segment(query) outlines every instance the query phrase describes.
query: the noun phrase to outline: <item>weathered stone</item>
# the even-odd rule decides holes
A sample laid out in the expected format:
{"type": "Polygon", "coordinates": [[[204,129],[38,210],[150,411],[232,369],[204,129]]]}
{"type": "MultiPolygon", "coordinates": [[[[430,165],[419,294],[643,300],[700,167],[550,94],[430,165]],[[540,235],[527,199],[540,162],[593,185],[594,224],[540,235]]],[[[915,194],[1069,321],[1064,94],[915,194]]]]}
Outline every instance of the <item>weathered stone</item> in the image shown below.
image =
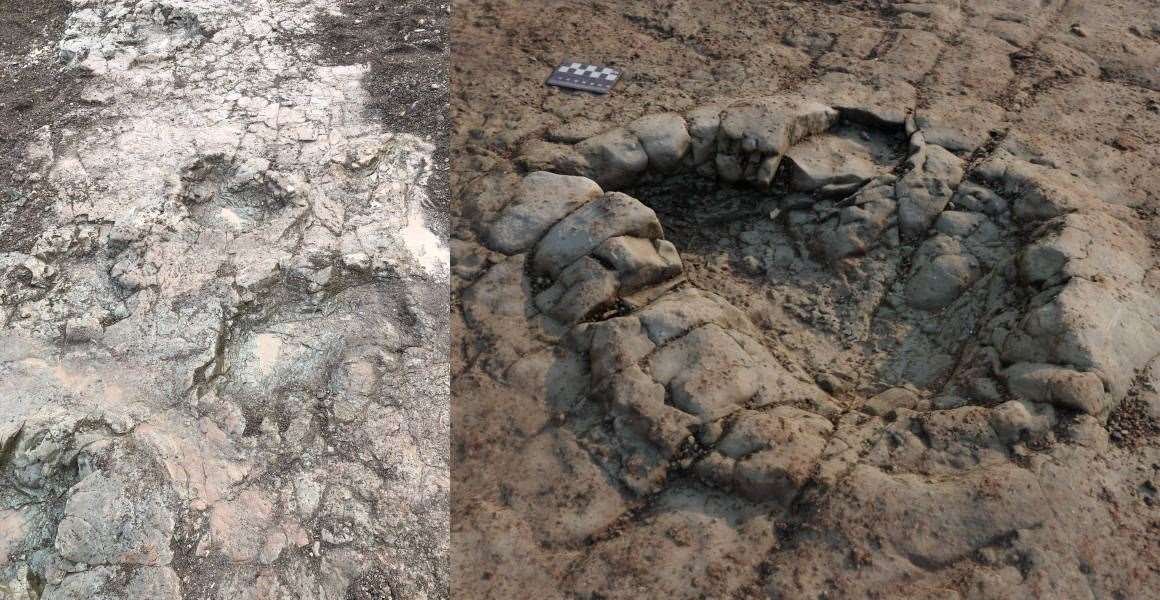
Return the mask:
{"type": "Polygon", "coordinates": [[[1053,280],[1059,281],[1074,277],[1093,279],[1109,278],[1128,283],[1142,281],[1147,268],[1141,263],[1149,260],[1150,252],[1147,242],[1135,231],[1120,221],[1103,213],[1068,214],[1047,224],[1048,233],[1026,248],[1019,256],[1020,273],[1024,280],[1033,283],[1041,283],[1053,280]]]}
{"type": "Polygon", "coordinates": [[[969,99],[956,95],[933,99],[928,107],[915,112],[915,121],[927,143],[937,145],[953,152],[970,153],[983,146],[992,139],[992,132],[998,132],[1006,112],[999,106],[989,102],[969,99]]]}
{"type": "MultiPolygon", "coordinates": [[[[604,305],[572,324],[546,317],[514,335],[532,347],[514,367],[503,368],[511,350],[494,344],[493,328],[467,316],[483,312],[478,296],[464,303],[462,394],[475,398],[467,420],[487,427],[460,428],[453,449],[470,467],[458,481],[467,501],[455,509],[483,551],[466,551],[470,591],[499,597],[574,588],[581,596],[770,597],[798,600],[890,594],[904,598],[1147,597],[1155,574],[1116,568],[1148,555],[1147,508],[1156,495],[1146,481],[1149,438],[1138,427],[1155,396],[1140,368],[1160,351],[1160,310],[1148,198],[1156,191],[1146,174],[1152,104],[1139,88],[1054,62],[1059,7],[997,2],[891,2],[883,15],[789,3],[774,25],[783,42],[812,53],[727,39],[712,48],[736,51],[728,61],[683,57],[650,65],[640,80],[676,94],[645,103],[669,111],[717,93],[725,99],[684,113],[690,146],[662,182],[651,173],[638,181],[668,233],[690,244],[680,249],[685,274],[670,270],[660,241],[630,234],[584,236],[563,258],[599,262],[619,285],[601,290],[604,305]],[[552,540],[537,530],[607,494],[571,484],[568,469],[526,469],[573,452],[526,441],[557,430],[572,433],[600,475],[628,500],[623,513],[583,539],[552,540]],[[762,101],[728,99],[779,87],[796,90],[838,112],[832,125],[778,149],[772,135],[740,133],[738,114],[757,115],[762,101]],[[865,155],[844,147],[827,173],[804,173],[805,155],[834,136],[870,149],[865,155]],[[1081,408],[1083,386],[1099,382],[1102,417],[1131,391],[1131,404],[1108,418],[1110,433],[1081,408]],[[507,482],[531,473],[558,479],[520,492],[531,516],[512,517],[507,482]],[[875,165],[872,179],[841,166],[852,154],[875,165]],[[787,505],[794,528],[788,545],[783,530],[787,505]],[[756,185],[713,187],[712,179],[756,185]],[[776,183],[773,195],[747,188],[776,183]],[[1021,364],[1050,370],[1019,375],[1021,364]],[[540,456],[513,461],[529,447],[540,456]],[[641,300],[624,296],[641,284],[641,300]],[[913,160],[896,166],[901,150],[913,160]]],[[[486,124],[511,119],[530,123],[581,114],[603,119],[654,107],[622,105],[616,98],[549,93],[538,107],[521,91],[502,92],[464,89],[468,117],[486,124]],[[494,96],[509,103],[502,113],[481,110],[494,96]]],[[[746,35],[763,28],[747,10],[712,14],[678,3],[659,12],[646,6],[630,17],[685,41],[733,28],[746,35]]],[[[1148,41],[1116,20],[1124,41],[1093,44],[1081,52],[1106,76],[1148,41]]],[[[1068,14],[1097,39],[1098,3],[1071,3],[1068,14]]],[[[489,254],[464,267],[464,290],[488,276],[489,254]]],[[[560,282],[551,272],[529,269],[525,281],[534,288],[560,282]]],[[[655,170],[646,134],[629,125],[655,170]]],[[[644,47],[663,50],[664,40],[643,39],[644,47]]],[[[525,17],[525,10],[500,9],[500,15],[525,17]]]]}
{"type": "Polygon", "coordinates": [[[980,214],[949,210],[941,213],[937,219],[935,224],[935,228],[938,232],[953,237],[964,238],[969,236],[987,219],[980,214]]]}
{"type": "MultiPolygon", "coordinates": [[[[775,500],[779,504],[788,505],[813,474],[813,470],[826,446],[826,440],[834,425],[816,415],[787,406],[779,406],[768,413],[746,411],[740,414],[717,447],[718,452],[732,459],[732,483],[745,497],[757,500],[775,500]]],[[[723,476],[718,472],[710,472],[709,477],[718,478],[723,476]]]]}
{"type": "Polygon", "coordinates": [[[924,234],[950,200],[963,176],[963,161],[940,146],[927,144],[908,159],[909,172],[900,179],[896,186],[900,232],[905,237],[916,237],[924,234]]]}
{"type": "Polygon", "coordinates": [[[937,257],[923,267],[908,281],[906,291],[908,303],[913,307],[925,310],[935,310],[946,306],[952,302],[978,278],[978,263],[973,257],[964,255],[943,255],[937,257]]]}
{"type": "Polygon", "coordinates": [[[860,185],[878,174],[878,169],[869,153],[859,144],[848,139],[830,135],[818,135],[807,139],[795,145],[786,152],[786,158],[792,161],[791,183],[797,189],[804,191],[814,191],[826,186],[851,184],[860,185]]]}
{"type": "Polygon", "coordinates": [[[520,154],[516,159],[517,164],[526,172],[547,171],[565,175],[585,175],[588,171],[588,162],[572,145],[555,143],[536,139],[523,144],[520,148],[520,154]]]}
{"type": "Polygon", "coordinates": [[[684,335],[703,325],[713,323],[725,329],[734,330],[746,333],[756,333],[756,330],[742,312],[719,296],[693,288],[685,288],[666,295],[655,303],[638,312],[637,315],[652,341],[659,346],[684,335]]]}
{"type": "Polygon", "coordinates": [[[526,475],[518,479],[504,482],[505,492],[512,507],[532,524],[538,538],[550,543],[579,543],[606,527],[626,510],[626,504],[615,487],[577,442],[576,438],[565,431],[557,430],[539,435],[528,444],[526,451],[512,455],[513,465],[526,475]],[[566,496],[571,499],[568,513],[556,511],[555,504],[542,501],[545,496],[566,496]]]}
{"type": "Polygon", "coordinates": [[[717,172],[724,180],[743,180],[766,186],[772,181],[781,158],[792,145],[810,136],[826,131],[837,119],[837,111],[827,106],[797,98],[784,97],[780,98],[766,98],[728,107],[721,114],[716,159],[717,172]]]}
{"type": "Polygon", "coordinates": [[[1048,433],[1056,423],[1055,413],[1050,405],[1026,403],[1014,400],[1010,400],[995,407],[991,413],[990,423],[998,436],[1004,443],[1011,444],[1048,433]]]}
{"type": "Polygon", "coordinates": [[[649,167],[663,173],[670,172],[680,166],[691,145],[691,139],[686,126],[685,120],[678,115],[670,113],[661,113],[646,116],[631,123],[627,127],[639,140],[649,158],[649,167]]]}
{"type": "Polygon", "coordinates": [[[718,106],[706,106],[694,109],[686,115],[688,133],[690,134],[691,160],[694,166],[701,165],[712,161],[716,152],[718,134],[720,126],[722,107],[718,106]]]}
{"type": "Polygon", "coordinates": [[[551,227],[536,247],[533,263],[534,272],[554,275],[580,258],[590,253],[609,238],[623,236],[653,239],[662,237],[662,229],[654,211],[633,198],[617,192],[612,192],[590,201],[551,227]]]}
{"type": "Polygon", "coordinates": [[[90,315],[83,317],[66,321],[64,335],[66,341],[74,343],[81,343],[91,341],[98,339],[103,332],[104,328],[97,317],[90,315]]]}
{"type": "Polygon", "coordinates": [[[579,117],[571,119],[549,130],[545,135],[545,139],[550,142],[565,144],[575,144],[589,138],[597,135],[611,128],[607,123],[579,117]]]}
{"type": "Polygon", "coordinates": [[[691,429],[697,422],[697,418],[665,403],[665,388],[650,378],[634,365],[615,376],[609,386],[609,395],[617,415],[617,428],[630,429],[637,435],[655,445],[666,459],[675,455],[691,433],[691,429]]]}
{"type": "Polygon", "coordinates": [[[678,254],[674,246],[666,240],[656,240],[626,236],[619,236],[608,239],[595,249],[594,255],[613,267],[619,276],[621,293],[626,295],[648,286],[661,283],[682,274],[682,265],[678,254]]]}
{"type": "Polygon", "coordinates": [[[885,52],[873,60],[861,63],[867,70],[877,75],[901,78],[913,84],[918,84],[931,70],[937,62],[943,47],[943,42],[935,33],[905,28],[896,30],[896,36],[885,52]]]}
{"type": "Polygon", "coordinates": [[[939,100],[930,102],[931,105],[945,105],[949,111],[962,109],[961,99],[993,100],[1004,93],[1015,74],[1012,68],[1012,56],[1020,49],[997,37],[973,28],[967,28],[960,33],[955,51],[946,53],[932,71],[930,87],[940,93],[939,100]],[[940,94],[952,95],[957,97],[944,97],[940,94]]]}
{"type": "Polygon", "coordinates": [[[615,273],[608,270],[596,260],[588,256],[583,256],[561,272],[553,285],[536,296],[536,305],[546,313],[564,323],[571,324],[584,319],[598,309],[608,307],[614,302],[618,288],[618,283],[615,273]]]}
{"type": "Polygon", "coordinates": [[[605,188],[614,188],[628,184],[648,167],[648,156],[639,139],[631,132],[624,128],[617,128],[585,140],[576,145],[576,149],[587,162],[589,177],[605,188]]]}
{"type": "Polygon", "coordinates": [[[827,438],[833,427],[829,421],[812,413],[786,406],[779,406],[767,412],[744,410],[732,418],[726,433],[715,447],[716,454],[698,465],[697,471],[702,478],[714,483],[735,487],[739,493],[753,500],[773,500],[786,506],[810,477],[827,444],[827,438]]]}
{"type": "Polygon", "coordinates": [[[1070,369],[1046,364],[1020,363],[1007,368],[1003,374],[1012,392],[1022,397],[1035,402],[1043,402],[1097,416],[1103,414],[1109,403],[1103,383],[1095,373],[1083,373],[1070,369]]]}
{"type": "Polygon", "coordinates": [[[553,225],[579,208],[602,194],[600,187],[588,178],[560,175],[544,172],[536,172],[528,175],[520,183],[513,200],[491,226],[488,235],[488,243],[493,249],[509,254],[529,250],[553,225]]]}
{"type": "Polygon", "coordinates": [[[826,31],[811,30],[795,25],[784,34],[782,38],[785,43],[790,46],[804,49],[813,52],[822,52],[830,48],[834,42],[834,36],[826,31]]]}
{"type": "Polygon", "coordinates": [[[1013,200],[1012,212],[1017,219],[1024,222],[1047,220],[1071,212],[1086,212],[1102,204],[1098,196],[1086,182],[1061,170],[1034,164],[1016,158],[1005,152],[1000,152],[979,168],[980,172],[993,181],[1013,200]]]}
{"type": "Polygon", "coordinates": [[[1128,286],[1115,286],[1110,282],[1100,283],[1077,277],[1070,280],[1041,304],[1032,307],[1021,321],[1018,328],[1005,338],[1002,349],[1002,359],[1008,363],[1025,362],[1067,365],[1084,372],[1098,373],[1112,399],[1108,406],[1117,402],[1127,393],[1136,371],[1160,351],[1160,325],[1155,318],[1160,312],[1160,305],[1154,297],[1128,286]],[[1109,294],[1109,289],[1118,289],[1116,295],[1109,294]]]}
{"type": "Polygon", "coordinates": [[[654,351],[657,347],[649,338],[639,319],[635,317],[621,317],[591,324],[589,328],[591,336],[589,344],[584,349],[589,353],[593,383],[600,385],[617,372],[636,364],[654,351]]]}
{"type": "Polygon", "coordinates": [[[1007,200],[987,188],[970,182],[963,182],[956,191],[951,201],[957,208],[969,211],[983,213],[992,217],[1004,214],[1008,209],[1007,200]]]}
{"type": "Polygon", "coordinates": [[[824,254],[831,261],[864,254],[877,244],[886,232],[896,221],[896,203],[894,199],[894,186],[885,182],[874,182],[866,186],[857,193],[851,206],[842,208],[837,219],[831,218],[825,225],[818,239],[824,254]]]}
{"type": "Polygon", "coordinates": [[[911,410],[919,409],[922,400],[911,390],[904,388],[891,388],[878,394],[866,401],[862,408],[867,413],[877,416],[885,416],[899,408],[911,410]]]}
{"type": "Polygon", "coordinates": [[[158,489],[147,493],[143,481],[126,481],[122,475],[109,475],[97,470],[84,478],[71,490],[56,536],[55,545],[62,556],[72,561],[93,564],[115,564],[166,565],[173,557],[169,542],[175,523],[175,516],[158,489]]]}
{"type": "Polygon", "coordinates": [[[649,371],[653,378],[669,388],[673,405],[705,422],[716,420],[739,408],[746,401],[754,396],[763,385],[775,385],[759,360],[750,354],[734,339],[718,326],[710,324],[698,328],[681,338],[658,349],[648,362],[649,371]]]}
{"type": "MultiPolygon", "coordinates": [[[[414,69],[406,104],[370,105],[368,68],[342,65],[301,49],[305,38],[348,26],[354,14],[322,16],[319,3],[276,0],[259,6],[214,0],[124,5],[98,0],[82,5],[49,5],[14,40],[25,77],[19,89],[43,81],[24,114],[33,119],[0,170],[19,196],[39,199],[26,218],[4,210],[0,292],[6,325],[0,333],[0,424],[21,423],[20,436],[0,438],[0,598],[17,592],[8,585],[19,573],[29,600],[102,600],[289,597],[336,598],[374,588],[400,597],[448,596],[447,553],[449,369],[475,358],[469,349],[450,359],[450,335],[449,294],[448,237],[460,239],[457,250],[482,256],[462,274],[480,277],[503,257],[485,249],[491,224],[514,196],[513,151],[552,120],[532,118],[480,144],[496,123],[479,123],[478,133],[451,137],[472,146],[461,163],[493,173],[486,178],[462,177],[448,169],[445,151],[411,133],[436,133],[447,90],[425,49],[398,62],[414,69]],[[315,470],[322,491],[308,528],[323,547],[310,552],[291,482],[315,470]],[[370,522],[328,491],[355,485],[365,506],[373,498],[376,522],[370,522]],[[41,79],[48,67],[89,72],[81,80],[41,79]],[[385,129],[375,113],[411,116],[408,127],[385,129]],[[99,103],[82,107],[59,102],[63,88],[99,103]],[[28,269],[10,266],[16,249],[27,252],[28,269]],[[452,187],[458,192],[454,224],[445,196],[452,187]],[[264,505],[244,501],[250,493],[261,493],[264,505]],[[243,325],[243,313],[263,316],[243,325]]],[[[512,326],[495,298],[472,298],[471,313],[491,327],[512,326]]],[[[490,349],[519,356],[514,329],[490,349]]],[[[13,105],[5,99],[0,120],[7,140],[13,105]]],[[[404,7],[395,17],[411,21],[415,7],[404,7]]],[[[498,372],[505,359],[480,361],[498,372]]],[[[427,32],[447,27],[432,20],[427,32]]]]}

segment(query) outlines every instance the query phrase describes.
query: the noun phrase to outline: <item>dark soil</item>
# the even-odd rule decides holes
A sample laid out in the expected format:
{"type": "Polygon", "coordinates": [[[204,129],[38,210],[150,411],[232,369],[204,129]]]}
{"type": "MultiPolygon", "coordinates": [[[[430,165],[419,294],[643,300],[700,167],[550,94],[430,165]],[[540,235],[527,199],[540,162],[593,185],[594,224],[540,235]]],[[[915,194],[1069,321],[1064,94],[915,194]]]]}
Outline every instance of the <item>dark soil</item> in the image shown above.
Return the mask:
{"type": "Polygon", "coordinates": [[[320,17],[320,44],[324,50],[323,59],[336,64],[370,64],[370,71],[364,84],[371,97],[370,108],[378,114],[386,130],[416,135],[436,144],[432,177],[429,181],[428,223],[444,239],[448,234],[449,197],[449,90],[447,68],[449,57],[449,26],[450,4],[442,0],[346,0],[342,5],[342,16],[324,15],[320,17]]]}
{"type": "Polygon", "coordinates": [[[77,127],[85,121],[79,102],[80,83],[74,73],[66,71],[57,59],[55,44],[63,32],[65,21],[72,8],[68,0],[0,0],[0,252],[27,251],[42,230],[43,213],[51,204],[51,195],[42,185],[25,181],[28,174],[22,167],[24,146],[40,128],[47,125],[57,137],[62,126],[77,127]]]}

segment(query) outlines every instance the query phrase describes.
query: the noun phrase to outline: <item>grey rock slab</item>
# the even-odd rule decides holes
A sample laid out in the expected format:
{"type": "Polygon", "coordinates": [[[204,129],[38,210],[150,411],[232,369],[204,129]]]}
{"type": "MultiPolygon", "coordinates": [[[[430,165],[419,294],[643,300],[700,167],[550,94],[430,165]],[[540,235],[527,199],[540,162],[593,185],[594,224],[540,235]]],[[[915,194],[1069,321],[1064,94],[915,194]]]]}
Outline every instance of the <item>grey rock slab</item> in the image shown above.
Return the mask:
{"type": "Polygon", "coordinates": [[[538,139],[531,139],[520,146],[520,154],[514,161],[522,170],[531,172],[538,171],[548,171],[565,175],[587,175],[589,171],[589,165],[586,158],[577,151],[575,145],[558,143],[538,139]]]}
{"type": "Polygon", "coordinates": [[[927,144],[908,159],[909,170],[896,185],[900,231],[903,237],[915,237],[925,233],[950,200],[964,173],[964,161],[940,146],[927,144]]]}
{"type": "Polygon", "coordinates": [[[910,83],[919,84],[937,62],[944,44],[938,35],[931,32],[914,29],[898,29],[894,40],[887,46],[884,53],[872,60],[861,63],[871,73],[902,78],[910,83]]]}
{"type": "MultiPolygon", "coordinates": [[[[869,597],[887,585],[897,592],[891,595],[910,598],[984,598],[1035,595],[1029,588],[1010,596],[1008,592],[1025,581],[1018,568],[1005,564],[1007,554],[995,550],[997,540],[1024,539],[1029,532],[1052,527],[1057,521],[1052,504],[1059,496],[1047,494],[1033,471],[1004,461],[959,471],[952,477],[889,473],[887,469],[860,463],[844,471],[841,491],[832,495],[813,519],[836,532],[834,536],[809,536],[793,548],[785,564],[812,566],[807,569],[777,569],[769,578],[763,593],[771,597],[802,599],[813,597],[818,588],[832,584],[839,598],[869,597]],[[979,570],[985,575],[1006,571],[1005,577],[992,585],[969,588],[982,590],[980,594],[962,597],[948,580],[930,578],[930,573],[971,561],[976,554],[996,557],[996,569],[979,570]],[[851,564],[850,553],[873,558],[872,575],[866,565],[851,564]],[[841,545],[845,551],[835,552],[834,539],[848,540],[841,545]]],[[[1064,583],[1067,597],[1091,598],[1081,575],[1076,581],[1064,583]]],[[[1062,542],[1017,542],[1018,546],[1034,553],[1062,542]]],[[[1047,567],[1055,573],[1057,562],[1047,567]]]]}
{"type": "Polygon", "coordinates": [[[627,509],[626,501],[602,469],[597,466],[571,433],[563,430],[545,432],[531,440],[523,452],[512,453],[513,469],[524,476],[504,481],[509,504],[529,522],[538,538],[550,543],[580,543],[590,536],[604,529],[627,509]]]}
{"type": "Polygon", "coordinates": [[[1007,213],[1009,205],[1006,199],[986,187],[970,182],[962,182],[952,198],[952,202],[957,208],[962,210],[982,213],[994,217],[1007,213]]]}
{"type": "Polygon", "coordinates": [[[756,394],[761,386],[766,383],[767,369],[756,357],[752,356],[733,338],[718,326],[710,324],[699,328],[659,349],[647,362],[652,377],[669,388],[673,405],[704,423],[718,419],[736,410],[756,394]]]}
{"type": "Polygon", "coordinates": [[[64,516],[58,527],[55,544],[61,555],[72,561],[93,564],[121,563],[149,565],[166,565],[172,558],[170,541],[175,523],[175,515],[159,491],[149,492],[141,488],[147,484],[143,481],[129,481],[97,471],[84,478],[72,489],[64,510],[64,516]]]}
{"type": "Polygon", "coordinates": [[[680,166],[690,147],[692,140],[689,134],[685,120],[679,115],[672,113],[659,113],[645,116],[629,124],[628,129],[636,135],[648,156],[648,164],[651,169],[664,173],[671,172],[680,166]]]}
{"type": "Polygon", "coordinates": [[[526,261],[525,255],[517,255],[492,266],[468,288],[463,293],[464,315],[469,325],[480,328],[509,321],[527,321],[536,311],[530,302],[531,288],[524,272],[526,261]]]}
{"type": "Polygon", "coordinates": [[[867,400],[861,409],[869,414],[877,416],[885,416],[897,409],[917,410],[922,404],[922,399],[913,391],[906,388],[896,387],[884,391],[867,400]]]}
{"type": "Polygon", "coordinates": [[[587,352],[590,358],[591,379],[595,386],[600,386],[610,377],[616,373],[638,363],[654,351],[657,347],[648,336],[646,331],[638,318],[634,316],[625,316],[589,324],[584,336],[588,342],[580,349],[587,352]]]}
{"type": "Polygon", "coordinates": [[[639,138],[626,128],[617,128],[584,140],[575,146],[576,150],[587,162],[588,174],[603,187],[618,187],[628,184],[638,175],[647,169],[649,158],[639,138]]]}
{"type": "Polygon", "coordinates": [[[1050,507],[1044,502],[1039,485],[1031,474],[1012,465],[998,465],[986,471],[968,476],[965,481],[924,482],[920,476],[908,475],[890,476],[867,467],[858,467],[851,483],[858,496],[885,499],[889,505],[888,512],[918,511],[931,517],[920,522],[910,521],[911,527],[896,528],[888,538],[890,544],[908,556],[916,557],[928,564],[948,564],[995,539],[996,535],[1012,530],[1039,525],[1051,519],[1050,507]],[[1002,477],[1004,493],[982,498],[977,492],[1002,477]]]}
{"type": "Polygon", "coordinates": [[[720,127],[723,107],[719,105],[710,105],[696,108],[686,114],[687,129],[690,136],[690,156],[693,166],[701,165],[712,160],[716,152],[717,138],[720,127]]]}
{"type": "Polygon", "coordinates": [[[1131,286],[1115,285],[1113,281],[1097,282],[1082,278],[1073,278],[1040,303],[1029,309],[1017,328],[1004,338],[1000,354],[1006,363],[1027,362],[1066,365],[1079,371],[1097,373],[1111,395],[1113,405],[1123,398],[1135,377],[1135,372],[1160,352],[1160,302],[1152,294],[1131,286]]]}
{"type": "Polygon", "coordinates": [[[793,144],[809,136],[823,132],[837,120],[837,111],[827,105],[798,98],[766,98],[731,106],[722,111],[719,137],[734,143],[747,152],[757,152],[765,155],[782,154],[793,144]]]}
{"type": "Polygon", "coordinates": [[[1020,273],[1025,281],[1036,283],[1079,277],[1090,279],[1112,278],[1129,284],[1141,282],[1152,260],[1149,244],[1139,233],[1121,221],[1104,213],[1069,214],[1045,224],[1046,234],[1024,249],[1019,258],[1020,273]]]}
{"type": "MultiPolygon", "coordinates": [[[[1019,52],[1018,48],[994,36],[972,28],[967,28],[960,33],[955,49],[944,54],[930,75],[929,90],[939,93],[939,99],[932,100],[931,105],[942,103],[941,94],[960,98],[993,100],[1002,97],[1015,74],[1012,68],[1012,56],[1019,52]]],[[[959,108],[952,104],[950,108],[959,108]]]]}
{"type": "Polygon", "coordinates": [[[555,276],[566,267],[594,250],[607,239],[619,236],[630,236],[649,239],[662,238],[663,231],[654,211],[635,199],[619,192],[611,192],[585,204],[551,227],[536,247],[533,263],[534,272],[555,276]]]}
{"type": "Polygon", "coordinates": [[[1010,400],[995,407],[991,412],[990,423],[995,432],[1004,443],[1011,444],[1022,441],[1026,438],[1040,436],[1050,431],[1057,422],[1055,411],[1052,405],[1048,404],[1015,400],[1010,400]]]}
{"type": "Polygon", "coordinates": [[[973,256],[958,254],[939,255],[923,266],[908,280],[905,291],[907,303],[914,308],[931,311],[946,307],[961,295],[979,276],[979,263],[973,256]]]}
{"type": "Polygon", "coordinates": [[[545,139],[550,142],[566,144],[574,144],[599,134],[610,129],[610,125],[601,121],[597,121],[580,117],[569,120],[550,129],[545,135],[545,139]]]}
{"type": "Polygon", "coordinates": [[[831,217],[822,226],[817,241],[826,257],[832,262],[851,256],[863,255],[878,244],[889,228],[895,224],[897,205],[895,198],[894,185],[885,181],[877,181],[863,187],[854,197],[852,205],[842,208],[836,218],[831,217]]]}
{"type": "Polygon", "coordinates": [[[626,296],[645,287],[661,283],[681,275],[683,271],[679,254],[671,242],[627,236],[611,237],[595,249],[594,255],[615,269],[620,281],[620,292],[626,296]]]}
{"type": "Polygon", "coordinates": [[[969,236],[987,220],[985,216],[975,213],[948,210],[941,213],[935,222],[935,229],[940,233],[953,237],[964,238],[969,236]]]}
{"type": "Polygon", "coordinates": [[[614,376],[609,386],[609,396],[617,421],[617,428],[622,431],[631,430],[634,434],[656,446],[661,455],[668,458],[676,454],[689,436],[698,419],[666,403],[665,388],[648,376],[638,367],[634,365],[614,376]]]}
{"type": "Polygon", "coordinates": [[[981,176],[993,183],[996,188],[1012,201],[1012,212],[1017,221],[1030,222],[1048,220],[1072,212],[1095,212],[1107,206],[1093,188],[1091,183],[1082,178],[1054,168],[1035,164],[1018,158],[1005,151],[999,151],[976,169],[981,176]]]}
{"type": "Polygon", "coordinates": [[[1103,414],[1109,403],[1108,395],[1099,376],[1093,373],[1086,373],[1050,364],[1020,363],[1006,369],[1003,374],[1012,393],[1031,401],[1047,403],[1097,416],[1103,414]]]}
{"type": "Polygon", "coordinates": [[[838,112],[829,106],[797,97],[770,97],[746,102],[726,108],[721,114],[716,161],[717,173],[724,179],[732,181],[743,180],[767,186],[773,179],[782,155],[794,144],[808,137],[825,131],[837,120],[838,112]]]}
{"type": "Polygon", "coordinates": [[[547,314],[566,324],[576,323],[589,316],[598,309],[609,307],[616,299],[619,284],[615,273],[607,269],[598,261],[588,256],[583,256],[561,272],[553,285],[536,296],[536,305],[547,314]]]}
{"type": "Polygon", "coordinates": [[[924,136],[927,143],[935,144],[954,152],[969,153],[983,146],[991,140],[991,132],[1001,129],[1006,113],[1003,108],[995,104],[959,95],[948,95],[932,98],[929,106],[915,111],[915,123],[924,136]]]}
{"type": "Polygon", "coordinates": [[[637,312],[635,316],[639,318],[649,337],[656,345],[661,346],[705,324],[714,323],[725,329],[756,334],[756,329],[748,319],[745,314],[718,295],[691,287],[686,287],[666,295],[651,305],[637,312]]]}
{"type": "Polygon", "coordinates": [[[733,487],[743,496],[756,501],[772,500],[784,505],[791,501],[811,476],[826,447],[833,425],[821,416],[788,406],[780,406],[768,411],[742,410],[732,417],[724,435],[714,448],[716,453],[697,465],[697,475],[708,481],[733,487]]]}
{"type": "Polygon", "coordinates": [[[74,343],[80,343],[92,341],[98,339],[105,329],[98,318],[92,315],[68,320],[65,325],[64,337],[66,341],[74,343]]]}
{"type": "Polygon", "coordinates": [[[786,158],[792,163],[791,182],[794,188],[803,191],[814,191],[828,186],[852,184],[859,185],[878,175],[879,169],[864,145],[843,137],[823,134],[811,137],[796,144],[786,152],[786,158]]]}
{"type": "Polygon", "coordinates": [[[488,231],[488,245],[497,251],[512,254],[528,250],[556,223],[580,207],[603,193],[599,186],[591,180],[583,177],[562,175],[546,172],[534,172],[523,178],[512,201],[500,214],[488,231]]]}

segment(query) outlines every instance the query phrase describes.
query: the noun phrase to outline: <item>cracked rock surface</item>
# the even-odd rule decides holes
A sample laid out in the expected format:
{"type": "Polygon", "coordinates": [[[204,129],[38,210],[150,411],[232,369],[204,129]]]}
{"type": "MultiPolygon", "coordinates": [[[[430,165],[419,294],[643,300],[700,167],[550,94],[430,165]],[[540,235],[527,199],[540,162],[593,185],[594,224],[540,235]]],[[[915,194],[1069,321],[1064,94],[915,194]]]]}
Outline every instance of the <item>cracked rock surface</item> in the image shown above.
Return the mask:
{"type": "Polygon", "coordinates": [[[1160,17],[1147,3],[1046,2],[1035,5],[988,1],[927,3],[723,3],[710,12],[697,2],[559,3],[550,11],[511,2],[465,2],[453,21],[453,142],[452,337],[453,441],[453,588],[470,598],[1149,598],[1160,581],[1156,536],[1160,454],[1155,388],[1160,387],[1160,179],[1160,93],[1153,76],[1159,44],[1148,24],[1160,17]],[[612,95],[598,97],[543,88],[541,74],[578,48],[628,73],[612,95]],[[498,59],[521,68],[477,76],[498,59]]]}
{"type": "Polygon", "coordinates": [[[324,24],[342,19],[344,7],[335,2],[266,0],[77,0],[31,3],[42,12],[16,29],[5,5],[2,36],[23,35],[24,47],[3,47],[1,71],[17,82],[53,82],[55,115],[6,93],[3,116],[26,120],[25,132],[6,127],[0,254],[0,598],[17,600],[239,598],[447,598],[448,592],[449,397],[448,380],[447,246],[428,181],[435,169],[433,142],[385,127],[373,107],[364,64],[326,55],[324,24]]]}

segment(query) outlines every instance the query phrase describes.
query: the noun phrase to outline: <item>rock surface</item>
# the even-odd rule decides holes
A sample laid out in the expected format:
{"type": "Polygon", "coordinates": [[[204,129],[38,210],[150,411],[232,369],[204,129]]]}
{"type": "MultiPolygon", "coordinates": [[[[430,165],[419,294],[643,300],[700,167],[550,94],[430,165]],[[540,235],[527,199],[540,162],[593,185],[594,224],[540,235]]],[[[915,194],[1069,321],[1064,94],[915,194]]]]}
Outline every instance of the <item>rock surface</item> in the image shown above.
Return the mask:
{"type": "MultiPolygon", "coordinates": [[[[1108,2],[786,3],[771,7],[648,1],[586,20],[585,11],[549,15],[514,4],[466,2],[453,21],[464,73],[479,73],[498,61],[538,61],[573,49],[579,38],[559,34],[561,21],[584,24],[584,44],[614,56],[632,39],[630,74],[609,96],[594,98],[544,90],[538,74],[518,69],[459,81],[455,104],[460,179],[528,175],[517,158],[549,140],[563,161],[552,172],[583,175],[648,207],[659,227],[617,216],[566,223],[543,260],[537,250],[472,267],[486,240],[467,219],[457,227],[454,257],[472,276],[453,279],[453,294],[464,303],[452,361],[459,419],[473,424],[454,431],[454,587],[470,597],[634,598],[1148,598],[1160,581],[1153,533],[1160,440],[1154,376],[1160,315],[1157,259],[1160,121],[1148,58],[1147,9],[1108,2]],[[533,301],[548,292],[561,299],[599,297],[592,311],[555,315],[533,301]],[[590,288],[564,278],[569,261],[592,272],[590,288]],[[515,163],[494,151],[498,139],[520,141],[515,163]],[[578,131],[546,140],[541,131],[578,131]]],[[[469,188],[455,197],[460,215],[487,214],[479,193],[469,188]]]]}
{"type": "MultiPolygon", "coordinates": [[[[0,184],[4,201],[41,189],[45,204],[0,211],[0,397],[0,599],[39,599],[448,598],[449,538],[448,251],[434,143],[384,126],[402,107],[385,101],[390,117],[375,109],[374,68],[354,63],[326,40],[352,7],[324,1],[94,0],[50,3],[62,10],[63,28],[29,47],[8,45],[15,4],[0,8],[0,70],[6,80],[26,65],[44,63],[81,86],[21,87],[38,114],[41,99],[75,92],[80,100],[44,125],[44,135],[18,140],[22,181],[0,184]]],[[[21,27],[39,31],[46,22],[30,18],[21,27]]]]}

